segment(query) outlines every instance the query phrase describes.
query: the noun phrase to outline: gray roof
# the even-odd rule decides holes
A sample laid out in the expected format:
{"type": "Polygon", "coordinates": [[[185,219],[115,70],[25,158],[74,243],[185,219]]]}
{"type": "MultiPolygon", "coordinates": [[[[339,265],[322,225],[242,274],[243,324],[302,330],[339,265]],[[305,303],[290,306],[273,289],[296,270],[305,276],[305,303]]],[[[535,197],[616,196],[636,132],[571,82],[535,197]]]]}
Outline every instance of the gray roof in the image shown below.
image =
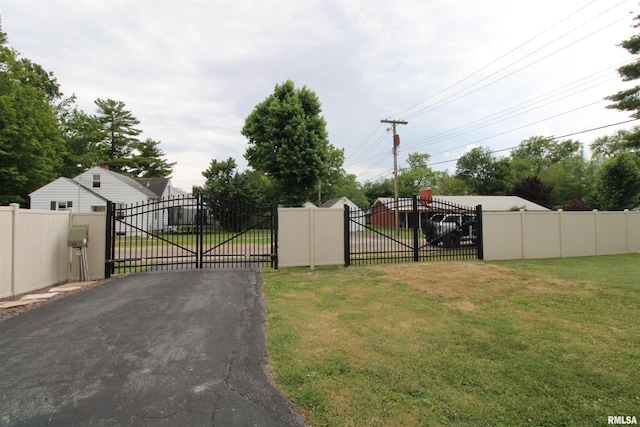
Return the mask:
{"type": "Polygon", "coordinates": [[[170,178],[134,178],[134,180],[154,193],[160,199],[164,193],[164,191],[170,180],[170,178]]]}
{"type": "MultiPolygon", "coordinates": [[[[433,196],[434,200],[467,207],[472,208],[478,205],[482,205],[483,211],[496,212],[502,212],[523,209],[530,211],[549,211],[549,209],[518,196],[433,196]]],[[[393,203],[394,198],[390,197],[382,197],[375,200],[386,205],[393,203]]],[[[399,198],[399,202],[401,206],[405,204],[410,207],[410,198],[399,198]]]]}
{"type": "Polygon", "coordinates": [[[116,172],[107,169],[101,168],[101,173],[107,173],[129,186],[141,192],[147,196],[154,199],[160,197],[154,192],[149,189],[144,185],[138,182],[134,179],[116,172]]]}
{"type": "Polygon", "coordinates": [[[332,199],[325,202],[319,207],[324,208],[331,207],[344,198],[340,197],[338,198],[332,199]]]}

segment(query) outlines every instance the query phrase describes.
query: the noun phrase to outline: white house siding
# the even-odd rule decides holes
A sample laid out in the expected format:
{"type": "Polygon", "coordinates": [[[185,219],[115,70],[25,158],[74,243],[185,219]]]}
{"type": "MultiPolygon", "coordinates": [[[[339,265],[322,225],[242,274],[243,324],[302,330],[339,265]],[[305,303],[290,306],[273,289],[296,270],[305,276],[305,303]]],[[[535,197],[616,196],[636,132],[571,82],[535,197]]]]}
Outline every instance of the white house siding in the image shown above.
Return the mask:
{"type": "Polygon", "coordinates": [[[125,204],[130,205],[138,203],[145,203],[150,199],[158,198],[156,195],[142,186],[134,187],[122,181],[123,176],[99,167],[94,167],[75,177],[74,180],[103,197],[117,204],[125,204]],[[93,175],[100,175],[100,187],[93,187],[93,175]]]}
{"type": "Polygon", "coordinates": [[[149,186],[149,180],[138,181],[112,171],[99,167],[94,167],[77,176],[72,180],[65,178],[61,178],[39,189],[32,193],[32,208],[50,210],[52,201],[59,202],[72,202],[74,212],[85,213],[94,211],[94,206],[106,207],[107,201],[111,201],[115,204],[116,216],[119,209],[126,209],[126,216],[132,216],[128,221],[129,227],[117,222],[117,233],[131,235],[144,235],[154,231],[166,229],[169,217],[168,208],[180,203],[178,199],[187,195],[183,190],[173,187],[169,179],[163,179],[156,181],[156,185],[149,186]],[[99,175],[100,187],[94,187],[94,175],[99,175]],[[154,206],[148,206],[149,203],[158,202],[161,198],[165,200],[161,204],[154,206]],[[162,191],[161,196],[150,189],[155,188],[158,193],[162,191]],[[140,204],[140,208],[135,207],[140,204]]]}
{"type": "Polygon", "coordinates": [[[142,209],[135,208],[136,205],[141,205],[146,204],[157,198],[157,195],[138,184],[132,179],[123,176],[111,171],[98,167],[94,167],[75,177],[74,180],[115,204],[116,212],[116,216],[119,208],[127,206],[126,215],[135,214],[128,222],[133,226],[126,226],[119,222],[116,223],[116,233],[130,235],[144,235],[151,231],[153,227],[153,214],[145,214],[135,215],[137,211],[142,213],[142,209]],[[93,175],[100,175],[100,187],[93,187],[93,175]]]}
{"type": "MultiPolygon", "coordinates": [[[[169,225],[169,208],[177,206],[182,206],[185,198],[189,197],[187,193],[180,189],[173,186],[169,180],[164,189],[162,196],[162,208],[154,218],[153,226],[155,230],[167,230],[171,228],[169,225]]],[[[187,203],[191,206],[194,202],[190,197],[187,203]]],[[[192,210],[196,210],[194,206],[192,210]]]]}
{"type": "Polygon", "coordinates": [[[30,194],[31,203],[29,208],[39,210],[51,210],[51,202],[72,202],[73,212],[84,213],[92,212],[92,206],[97,206],[106,207],[106,200],[100,198],[80,186],[68,178],[58,178],[58,179],[44,186],[30,194]]]}

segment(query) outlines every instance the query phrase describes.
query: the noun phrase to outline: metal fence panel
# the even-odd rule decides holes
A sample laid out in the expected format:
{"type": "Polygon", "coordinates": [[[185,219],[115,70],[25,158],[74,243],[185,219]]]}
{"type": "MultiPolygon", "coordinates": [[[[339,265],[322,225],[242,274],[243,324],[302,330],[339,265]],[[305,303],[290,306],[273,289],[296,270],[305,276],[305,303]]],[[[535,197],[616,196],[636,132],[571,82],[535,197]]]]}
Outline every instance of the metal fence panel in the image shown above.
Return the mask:
{"type": "Polygon", "coordinates": [[[440,201],[435,198],[424,199],[413,196],[412,198],[390,199],[380,199],[358,217],[345,206],[345,252],[348,248],[348,257],[345,257],[345,265],[427,261],[434,260],[455,260],[476,259],[482,257],[482,246],[481,207],[471,208],[440,201]],[[366,224],[359,233],[351,231],[352,223],[366,224]]]}

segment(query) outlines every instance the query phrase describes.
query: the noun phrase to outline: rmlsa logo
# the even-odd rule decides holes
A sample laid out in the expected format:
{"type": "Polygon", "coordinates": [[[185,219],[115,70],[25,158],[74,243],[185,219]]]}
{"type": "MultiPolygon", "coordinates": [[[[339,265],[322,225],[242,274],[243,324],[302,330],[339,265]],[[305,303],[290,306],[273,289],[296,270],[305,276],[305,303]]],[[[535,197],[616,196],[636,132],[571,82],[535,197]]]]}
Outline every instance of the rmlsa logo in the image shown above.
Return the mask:
{"type": "Polygon", "coordinates": [[[636,416],[608,416],[608,424],[630,425],[632,424],[636,426],[637,422],[636,416]]]}

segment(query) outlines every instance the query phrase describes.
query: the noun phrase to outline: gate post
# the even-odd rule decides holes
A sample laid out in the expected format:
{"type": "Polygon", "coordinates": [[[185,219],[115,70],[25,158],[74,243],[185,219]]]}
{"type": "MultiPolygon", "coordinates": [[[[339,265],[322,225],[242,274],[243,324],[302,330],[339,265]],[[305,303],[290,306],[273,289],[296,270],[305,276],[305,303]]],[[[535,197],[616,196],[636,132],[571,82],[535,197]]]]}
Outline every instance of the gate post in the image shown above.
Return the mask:
{"type": "Polygon", "coordinates": [[[476,205],[476,224],[477,228],[476,232],[477,236],[476,238],[477,250],[477,255],[479,260],[484,260],[483,247],[483,236],[482,213],[482,205],[476,205]]]}
{"type": "Polygon", "coordinates": [[[203,250],[204,246],[203,242],[204,238],[204,197],[202,193],[198,192],[196,196],[196,237],[196,269],[203,269],[203,250]]]}
{"type": "Polygon", "coordinates": [[[418,228],[420,220],[418,210],[417,196],[413,194],[412,199],[413,207],[412,205],[413,215],[413,258],[414,262],[419,262],[419,249],[418,228]]]}
{"type": "Polygon", "coordinates": [[[273,204],[272,211],[271,244],[271,260],[272,268],[278,271],[278,235],[279,231],[278,229],[279,225],[278,218],[278,203],[276,200],[273,204]]]}
{"type": "Polygon", "coordinates": [[[349,268],[350,264],[350,210],[349,205],[345,204],[344,207],[344,235],[343,239],[344,245],[344,266],[349,268]]]}
{"type": "Polygon", "coordinates": [[[111,276],[113,264],[112,263],[114,251],[115,240],[112,235],[112,222],[114,214],[113,202],[107,200],[106,207],[105,230],[105,266],[104,275],[106,279],[110,278],[111,276]]]}

